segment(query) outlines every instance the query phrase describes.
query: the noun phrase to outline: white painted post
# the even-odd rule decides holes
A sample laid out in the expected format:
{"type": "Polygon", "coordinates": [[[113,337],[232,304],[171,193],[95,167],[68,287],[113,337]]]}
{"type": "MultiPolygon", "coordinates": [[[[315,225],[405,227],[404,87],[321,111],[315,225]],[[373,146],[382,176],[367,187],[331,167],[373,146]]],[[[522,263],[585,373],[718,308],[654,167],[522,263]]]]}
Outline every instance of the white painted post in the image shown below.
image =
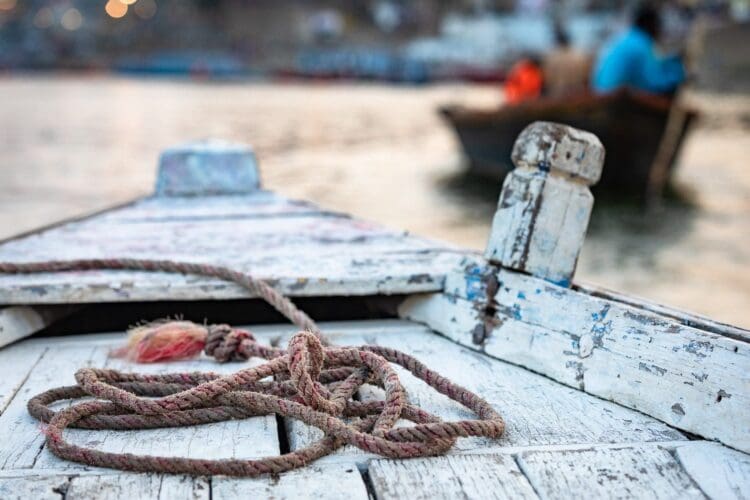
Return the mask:
{"type": "Polygon", "coordinates": [[[560,124],[545,122],[536,122],[525,128],[516,141],[512,154],[512,160],[516,168],[506,177],[493,220],[492,228],[485,255],[491,262],[507,268],[528,273],[566,287],[570,285],[587,228],[594,200],[588,187],[597,182],[601,175],[605,151],[599,139],[593,134],[560,124]]]}
{"type": "Polygon", "coordinates": [[[255,191],[260,187],[259,171],[254,153],[250,146],[215,140],[209,140],[190,143],[167,149],[160,156],[155,195],[167,197],[174,196],[195,196],[245,194],[255,191]]]}

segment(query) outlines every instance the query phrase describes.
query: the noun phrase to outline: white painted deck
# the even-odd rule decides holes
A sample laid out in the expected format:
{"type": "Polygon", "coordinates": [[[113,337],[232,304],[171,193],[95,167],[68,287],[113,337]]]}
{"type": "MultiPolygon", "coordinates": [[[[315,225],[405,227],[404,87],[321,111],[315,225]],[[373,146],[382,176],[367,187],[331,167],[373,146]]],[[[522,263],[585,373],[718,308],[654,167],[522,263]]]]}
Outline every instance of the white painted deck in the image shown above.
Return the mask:
{"type": "MultiPolygon", "coordinates": [[[[592,498],[744,498],[750,490],[750,456],[710,442],[689,440],[685,435],[655,419],[582,392],[456,344],[420,325],[406,321],[389,320],[322,324],[323,329],[336,345],[371,343],[386,345],[410,352],[442,373],[484,396],[502,413],[509,427],[500,440],[463,439],[448,456],[410,460],[387,460],[346,448],[301,470],[275,477],[252,479],[191,477],[124,473],[61,461],[45,449],[39,423],[26,413],[26,401],[35,393],[60,384],[73,383],[73,373],[82,366],[115,367],[119,369],[157,372],[190,370],[235,371],[239,364],[218,364],[207,358],[169,364],[135,365],[107,357],[108,349],[122,341],[123,333],[25,340],[0,351],[0,498],[118,498],[284,498],[434,498],[592,498]]],[[[270,456],[280,452],[280,433],[286,433],[290,449],[305,445],[315,434],[298,423],[269,416],[181,429],[138,431],[68,431],[71,439],[103,450],[213,458],[270,456]]],[[[466,418],[466,411],[400,369],[410,400],[446,419],[466,418]]],[[[288,338],[295,331],[291,325],[248,327],[263,341],[288,338]]],[[[360,397],[378,397],[373,389],[360,397]]]]}
{"type": "MultiPolygon", "coordinates": [[[[444,276],[467,252],[337,213],[324,211],[310,204],[291,200],[267,191],[254,191],[248,194],[198,197],[159,197],[143,199],[123,208],[64,224],[0,244],[0,262],[23,262],[113,257],[174,260],[224,265],[271,281],[284,293],[291,296],[401,294],[441,290],[444,276]]],[[[160,273],[94,271],[82,273],[53,273],[22,276],[0,274],[0,305],[25,305],[165,300],[215,300],[251,297],[246,289],[216,279],[160,273]]]]}

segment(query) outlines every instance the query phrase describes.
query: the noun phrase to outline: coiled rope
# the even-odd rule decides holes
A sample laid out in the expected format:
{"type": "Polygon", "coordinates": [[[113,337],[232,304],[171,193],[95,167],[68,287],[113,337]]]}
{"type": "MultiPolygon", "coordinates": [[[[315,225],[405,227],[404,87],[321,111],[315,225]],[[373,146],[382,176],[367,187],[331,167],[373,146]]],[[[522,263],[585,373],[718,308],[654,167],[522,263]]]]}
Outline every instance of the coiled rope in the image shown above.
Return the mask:
{"type": "Polygon", "coordinates": [[[203,475],[255,476],[297,469],[349,443],[367,452],[393,458],[409,458],[445,454],[459,437],[483,436],[497,439],[505,429],[503,419],[484,399],[445,378],[404,352],[380,346],[340,347],[327,346],[315,322],[269,284],[225,267],[163,260],[118,259],[93,259],[31,263],[0,263],[0,273],[34,273],[97,270],[156,271],[217,277],[240,285],[257,294],[302,330],[291,338],[286,350],[259,344],[249,332],[222,325],[205,326],[205,353],[221,362],[259,357],[269,361],[224,377],[214,373],[178,373],[163,375],[146,375],[85,367],[75,373],[77,385],[52,389],[33,397],[28,403],[29,414],[46,423],[46,443],[51,452],[61,458],[90,465],[133,471],[203,475]],[[257,459],[205,459],[112,453],[80,446],[66,441],[62,432],[68,427],[127,430],[197,425],[271,414],[297,419],[324,432],[326,437],[304,448],[280,455],[257,459]],[[406,392],[390,362],[401,366],[433,388],[474,412],[480,419],[446,422],[408,402],[406,392]],[[384,388],[385,400],[361,402],[352,398],[365,383],[384,388]],[[56,401],[87,399],[55,412],[48,407],[56,401]],[[414,426],[395,427],[399,419],[410,420],[414,426]]]}

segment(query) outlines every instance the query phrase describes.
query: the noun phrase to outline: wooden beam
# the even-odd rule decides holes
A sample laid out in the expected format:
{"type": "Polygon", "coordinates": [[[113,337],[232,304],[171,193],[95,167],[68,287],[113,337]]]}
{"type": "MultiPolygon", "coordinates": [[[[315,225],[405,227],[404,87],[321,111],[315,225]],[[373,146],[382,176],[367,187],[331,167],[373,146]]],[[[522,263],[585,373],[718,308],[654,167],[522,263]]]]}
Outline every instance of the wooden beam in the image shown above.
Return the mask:
{"type": "Polygon", "coordinates": [[[75,310],[75,306],[63,305],[41,305],[39,306],[20,306],[0,307],[0,348],[29,336],[49,326],[55,322],[71,313],[75,310]]]}
{"type": "MultiPolygon", "coordinates": [[[[219,263],[273,282],[282,293],[293,296],[336,296],[413,293],[442,290],[444,273],[460,260],[462,253],[449,246],[329,212],[264,191],[256,191],[252,194],[202,197],[168,197],[144,199],[124,208],[0,244],[0,262],[19,262],[122,257],[219,263]]],[[[0,304],[14,305],[175,300],[217,300],[252,297],[249,291],[237,285],[216,279],[160,273],[91,271],[79,273],[47,273],[27,275],[0,275],[0,304]]]]}
{"type": "Polygon", "coordinates": [[[634,299],[626,303],[555,285],[543,280],[511,271],[468,263],[464,268],[446,276],[446,293],[410,297],[399,307],[401,317],[422,322],[459,343],[548,376],[565,384],[643,412],[676,427],[750,452],[750,429],[746,424],[746,417],[750,412],[750,344],[744,340],[750,331],[739,335],[733,326],[723,335],[719,324],[710,324],[707,328],[647,309],[637,307],[634,299]]]}

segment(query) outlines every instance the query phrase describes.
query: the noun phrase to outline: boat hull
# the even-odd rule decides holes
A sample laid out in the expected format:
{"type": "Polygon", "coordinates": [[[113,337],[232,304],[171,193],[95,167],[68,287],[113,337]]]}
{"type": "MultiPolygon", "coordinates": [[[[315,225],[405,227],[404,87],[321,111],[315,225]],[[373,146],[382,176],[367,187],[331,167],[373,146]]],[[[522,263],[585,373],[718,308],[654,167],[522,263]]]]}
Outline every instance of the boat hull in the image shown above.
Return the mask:
{"type": "MultiPolygon", "coordinates": [[[[441,113],[453,127],[469,162],[469,172],[501,181],[513,167],[510,158],[515,139],[530,122],[537,121],[561,122],[593,133],[599,137],[606,149],[606,160],[601,180],[593,188],[594,194],[637,196],[645,196],[655,164],[655,159],[670,118],[671,102],[667,99],[624,92],[603,96],[581,96],[563,99],[545,99],[487,111],[483,111],[451,106],[442,108],[441,113]]],[[[696,114],[692,111],[681,108],[682,117],[675,131],[678,135],[664,153],[667,180],[671,177],[681,145],[696,114]]]]}

